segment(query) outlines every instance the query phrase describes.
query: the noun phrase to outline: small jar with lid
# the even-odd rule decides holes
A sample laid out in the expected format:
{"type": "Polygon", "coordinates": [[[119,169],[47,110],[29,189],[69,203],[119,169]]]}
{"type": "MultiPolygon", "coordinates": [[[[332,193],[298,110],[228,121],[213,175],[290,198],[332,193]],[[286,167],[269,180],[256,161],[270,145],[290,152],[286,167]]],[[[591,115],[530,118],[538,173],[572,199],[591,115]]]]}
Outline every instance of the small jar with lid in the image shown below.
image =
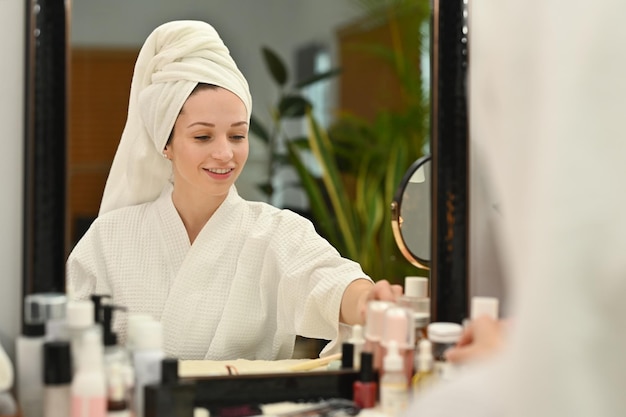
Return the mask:
{"type": "Polygon", "coordinates": [[[446,350],[456,345],[462,334],[463,328],[460,324],[449,322],[436,322],[428,325],[428,338],[431,342],[432,346],[432,353],[434,361],[434,373],[437,378],[445,380],[451,378],[454,372],[454,368],[452,364],[447,361],[444,354],[446,350]]]}

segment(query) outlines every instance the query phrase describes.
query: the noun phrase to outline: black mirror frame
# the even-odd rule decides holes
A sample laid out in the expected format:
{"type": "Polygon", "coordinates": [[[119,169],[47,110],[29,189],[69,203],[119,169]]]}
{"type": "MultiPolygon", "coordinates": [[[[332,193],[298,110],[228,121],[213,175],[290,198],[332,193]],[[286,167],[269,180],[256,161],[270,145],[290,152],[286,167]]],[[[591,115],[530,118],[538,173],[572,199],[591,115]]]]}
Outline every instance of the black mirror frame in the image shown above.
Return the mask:
{"type": "MultiPolygon", "coordinates": [[[[26,295],[45,292],[65,293],[65,265],[67,242],[66,222],[67,154],[67,92],[69,5],[63,0],[46,0],[35,2],[26,1],[26,26],[25,43],[26,55],[24,165],[24,225],[22,295],[22,303],[26,295]]],[[[25,326],[22,319],[22,332],[25,326]]]]}
{"type": "Polygon", "coordinates": [[[431,110],[432,197],[431,283],[431,320],[461,323],[468,317],[469,303],[469,134],[467,83],[467,72],[469,64],[468,4],[470,0],[433,0],[431,31],[431,110]]]}

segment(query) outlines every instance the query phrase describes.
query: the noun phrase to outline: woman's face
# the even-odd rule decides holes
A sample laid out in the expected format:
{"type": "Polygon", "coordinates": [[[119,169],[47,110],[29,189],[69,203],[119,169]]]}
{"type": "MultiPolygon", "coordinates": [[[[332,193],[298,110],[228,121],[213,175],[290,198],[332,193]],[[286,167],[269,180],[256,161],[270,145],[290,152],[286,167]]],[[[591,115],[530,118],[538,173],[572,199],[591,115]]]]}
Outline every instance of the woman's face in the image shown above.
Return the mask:
{"type": "Polygon", "coordinates": [[[201,194],[205,196],[224,197],[240,174],[246,162],[249,152],[248,131],[249,125],[245,106],[238,96],[222,87],[198,90],[187,99],[174,125],[172,141],[166,147],[165,154],[172,161],[175,187],[177,191],[190,195],[201,194]]]}

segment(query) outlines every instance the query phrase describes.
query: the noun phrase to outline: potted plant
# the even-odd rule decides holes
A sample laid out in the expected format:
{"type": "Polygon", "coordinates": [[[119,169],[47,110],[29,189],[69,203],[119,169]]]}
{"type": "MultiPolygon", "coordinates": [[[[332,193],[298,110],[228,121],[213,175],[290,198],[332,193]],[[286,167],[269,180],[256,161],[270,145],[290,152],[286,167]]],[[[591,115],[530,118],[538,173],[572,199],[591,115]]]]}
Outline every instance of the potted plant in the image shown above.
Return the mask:
{"type": "MultiPolygon", "coordinates": [[[[382,109],[373,120],[367,120],[345,111],[328,130],[322,128],[313,115],[311,105],[299,91],[302,87],[339,74],[340,70],[332,70],[316,76],[298,85],[288,88],[289,71],[281,58],[269,48],[263,48],[263,55],[271,77],[280,90],[279,100],[272,112],[272,124],[268,129],[253,116],[250,130],[270,146],[270,178],[277,164],[291,164],[297,172],[300,183],[308,197],[313,221],[319,231],[344,256],[359,262],[366,273],[375,279],[384,278],[400,284],[406,275],[424,274],[404,260],[395,243],[391,227],[390,205],[397,187],[404,173],[411,163],[422,155],[428,139],[428,103],[422,88],[421,71],[412,66],[402,43],[398,42],[391,49],[376,45],[363,45],[363,52],[375,54],[394,68],[403,88],[404,104],[401,110],[382,109]],[[287,154],[275,153],[278,136],[284,135],[283,122],[293,118],[302,118],[307,122],[307,137],[285,138],[287,154]],[[321,175],[314,174],[305,163],[305,152],[312,152],[321,169],[321,175]]],[[[400,9],[387,10],[390,29],[400,33],[399,25],[405,15],[399,13],[400,9]]],[[[425,19],[427,15],[421,8],[415,19],[425,19]]],[[[268,183],[260,187],[270,194],[273,190],[268,183]]]]}

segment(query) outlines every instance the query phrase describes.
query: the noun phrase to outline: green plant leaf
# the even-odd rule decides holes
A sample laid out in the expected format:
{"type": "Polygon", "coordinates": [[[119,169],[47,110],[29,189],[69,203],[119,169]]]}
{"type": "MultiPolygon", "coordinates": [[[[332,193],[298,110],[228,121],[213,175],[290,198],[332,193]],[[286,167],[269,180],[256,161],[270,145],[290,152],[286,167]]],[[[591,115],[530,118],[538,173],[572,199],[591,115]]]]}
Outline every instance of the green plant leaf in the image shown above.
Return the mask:
{"type": "Polygon", "coordinates": [[[328,79],[336,76],[341,73],[341,68],[335,68],[337,69],[332,69],[328,71],[313,75],[313,76],[298,83],[296,83],[294,87],[297,89],[300,89],[316,83],[320,81],[328,79]]]}
{"type": "Polygon", "coordinates": [[[265,143],[268,144],[270,140],[270,136],[268,132],[262,124],[258,120],[254,115],[251,115],[250,124],[250,128],[249,130],[265,143]]]}
{"type": "Polygon", "coordinates": [[[357,245],[354,234],[357,229],[350,207],[347,200],[347,196],[333,155],[331,143],[326,133],[318,124],[314,118],[311,111],[307,110],[307,119],[309,127],[309,137],[312,151],[318,160],[323,170],[323,174],[322,178],[334,211],[341,234],[345,241],[347,254],[343,254],[352,259],[358,259],[357,245]]]}
{"type": "Polygon", "coordinates": [[[283,61],[277,53],[267,47],[262,47],[262,52],[264,60],[268,69],[273,79],[279,86],[283,87],[286,85],[288,78],[288,72],[286,67],[283,61]]]}
{"type": "Polygon", "coordinates": [[[278,107],[279,114],[281,118],[290,118],[303,117],[306,113],[308,109],[312,108],[311,104],[308,100],[301,96],[297,95],[287,95],[280,100],[278,107]]]}
{"type": "Polygon", "coordinates": [[[287,148],[294,167],[298,173],[301,183],[307,194],[312,214],[321,228],[323,229],[323,233],[328,240],[340,251],[342,243],[337,230],[333,225],[333,218],[334,216],[327,205],[320,186],[317,180],[307,169],[302,160],[297,146],[292,142],[287,142],[287,148]]]}
{"type": "Polygon", "coordinates": [[[299,149],[306,150],[310,150],[310,146],[308,137],[298,137],[290,140],[289,142],[299,149]]]}

